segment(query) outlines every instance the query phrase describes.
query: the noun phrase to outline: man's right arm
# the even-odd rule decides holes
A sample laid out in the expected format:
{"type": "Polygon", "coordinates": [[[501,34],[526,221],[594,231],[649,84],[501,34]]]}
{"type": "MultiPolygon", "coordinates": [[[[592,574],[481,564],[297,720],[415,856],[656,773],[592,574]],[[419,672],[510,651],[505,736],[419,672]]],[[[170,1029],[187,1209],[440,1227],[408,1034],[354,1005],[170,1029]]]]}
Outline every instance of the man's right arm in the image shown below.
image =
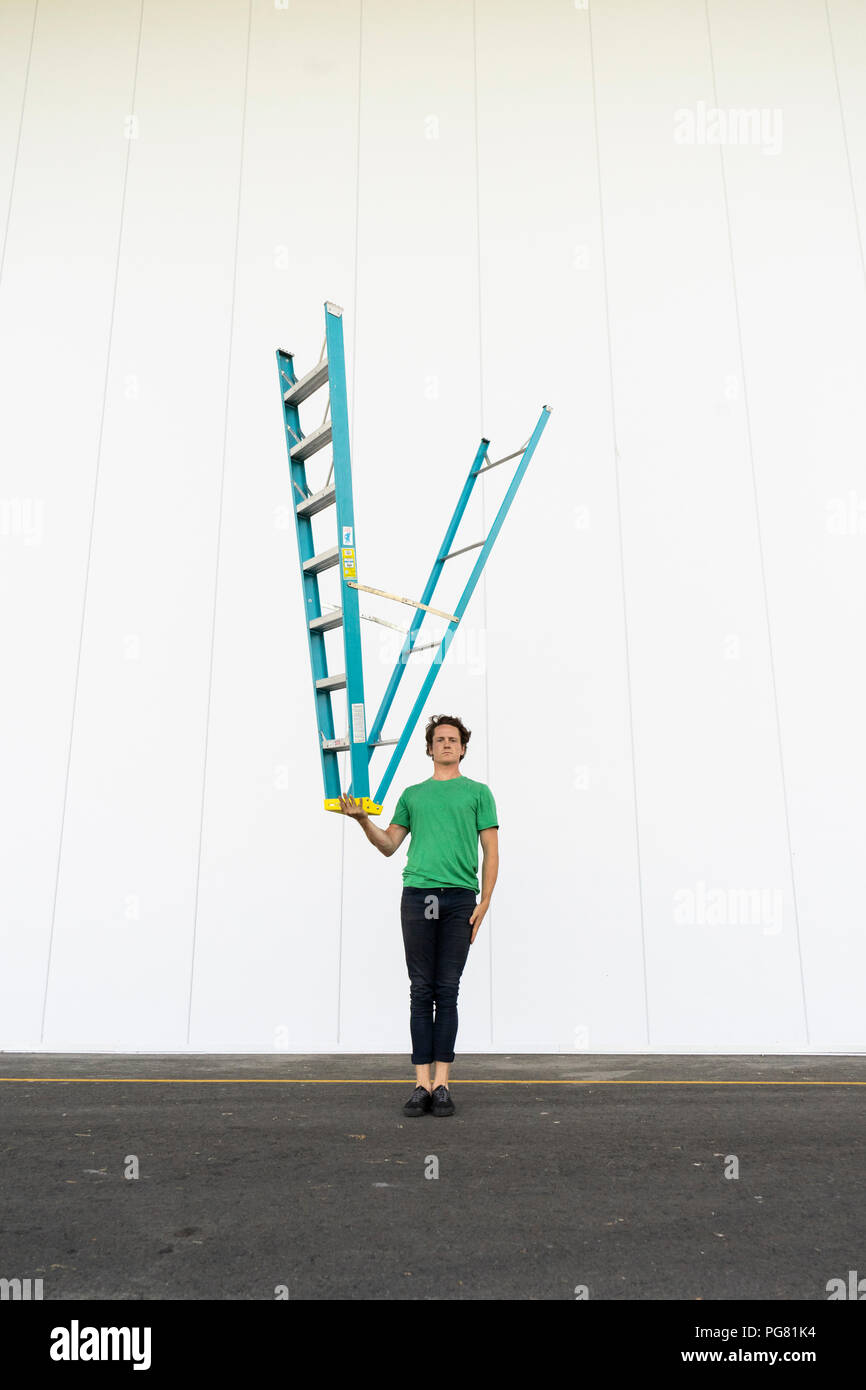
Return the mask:
{"type": "Polygon", "coordinates": [[[397,824],[391,824],[384,830],[376,826],[369,816],[365,816],[360,822],[365,834],[372,844],[386,857],[390,857],[396,850],[409,833],[408,828],[397,824]]]}
{"type": "Polygon", "coordinates": [[[360,805],[349,799],[345,793],[340,798],[343,812],[359,822],[369,841],[386,857],[390,857],[397,849],[409,833],[408,827],[393,823],[384,830],[375,825],[371,817],[363,811],[360,805]]]}

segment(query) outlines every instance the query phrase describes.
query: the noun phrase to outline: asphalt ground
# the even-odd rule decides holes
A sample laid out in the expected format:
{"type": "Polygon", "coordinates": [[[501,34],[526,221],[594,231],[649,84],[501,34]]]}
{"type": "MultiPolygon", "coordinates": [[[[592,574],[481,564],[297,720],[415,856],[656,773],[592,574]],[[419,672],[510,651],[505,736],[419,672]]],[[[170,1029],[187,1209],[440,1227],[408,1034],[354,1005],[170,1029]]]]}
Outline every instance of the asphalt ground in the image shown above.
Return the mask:
{"type": "Polygon", "coordinates": [[[866,1274],[866,1203],[864,1197],[866,1058],[859,1056],[459,1056],[451,1074],[455,1116],[408,1119],[401,1110],[415,1083],[406,1056],[69,1055],[4,1053],[0,1063],[0,1279],[41,1279],[43,1300],[747,1300],[828,1300],[828,1281],[866,1274]]]}

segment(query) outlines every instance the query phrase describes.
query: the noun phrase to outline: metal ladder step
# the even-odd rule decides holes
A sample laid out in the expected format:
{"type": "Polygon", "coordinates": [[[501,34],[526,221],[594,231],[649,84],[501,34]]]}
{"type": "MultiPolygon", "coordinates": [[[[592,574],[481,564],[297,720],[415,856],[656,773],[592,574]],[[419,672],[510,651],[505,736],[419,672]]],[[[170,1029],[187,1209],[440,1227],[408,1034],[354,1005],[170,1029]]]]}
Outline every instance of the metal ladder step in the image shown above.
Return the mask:
{"type": "MultiPolygon", "coordinates": [[[[324,751],[347,751],[350,746],[350,741],[346,738],[331,740],[323,740],[321,745],[324,751]]],[[[399,741],[396,739],[384,739],[373,742],[367,745],[371,748],[394,745],[399,741]]]]}
{"type": "Polygon", "coordinates": [[[284,400],[286,404],[297,405],[311,395],[328,380],[328,363],[326,358],[299,380],[284,393],[284,400]]]}
{"type": "Polygon", "coordinates": [[[307,517],[317,514],[336,501],[336,490],[333,484],[306,498],[295,506],[297,514],[302,517],[307,517]]]}
{"type": "MultiPolygon", "coordinates": [[[[484,545],[486,540],[482,539],[459,549],[452,551],[445,555],[438,558],[443,562],[474,549],[479,548],[484,545]]],[[[298,508],[298,510],[305,504],[301,503],[298,508]]]]}
{"type": "Polygon", "coordinates": [[[315,681],[315,686],[317,690],[324,691],[331,691],[346,688],[346,673],[344,672],[321,678],[315,681]]]}
{"type": "Polygon", "coordinates": [[[308,625],[311,632],[318,632],[323,633],[337,627],[342,625],[343,621],[342,609],[338,609],[332,612],[310,620],[308,625]]]}
{"type": "Polygon", "coordinates": [[[303,461],[332,441],[332,423],[328,422],[310,433],[291,448],[290,455],[292,461],[303,461]]]}
{"type": "Polygon", "coordinates": [[[336,566],[339,562],[339,548],[335,546],[312,557],[303,563],[303,571],[308,574],[317,574],[329,568],[336,566]]]}

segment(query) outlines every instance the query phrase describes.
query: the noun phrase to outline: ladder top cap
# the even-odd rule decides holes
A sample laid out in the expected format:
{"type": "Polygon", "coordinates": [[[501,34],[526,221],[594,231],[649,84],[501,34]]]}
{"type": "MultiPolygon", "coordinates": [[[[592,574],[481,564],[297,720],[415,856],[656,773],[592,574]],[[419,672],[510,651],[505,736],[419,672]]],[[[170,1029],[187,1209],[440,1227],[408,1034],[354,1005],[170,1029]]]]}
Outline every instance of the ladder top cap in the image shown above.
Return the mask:
{"type": "Polygon", "coordinates": [[[327,300],[325,304],[326,311],[336,316],[342,316],[342,307],[335,304],[327,300]]]}
{"type": "Polygon", "coordinates": [[[295,354],[293,352],[280,348],[277,349],[278,354],[284,357],[292,358],[295,354]]]}

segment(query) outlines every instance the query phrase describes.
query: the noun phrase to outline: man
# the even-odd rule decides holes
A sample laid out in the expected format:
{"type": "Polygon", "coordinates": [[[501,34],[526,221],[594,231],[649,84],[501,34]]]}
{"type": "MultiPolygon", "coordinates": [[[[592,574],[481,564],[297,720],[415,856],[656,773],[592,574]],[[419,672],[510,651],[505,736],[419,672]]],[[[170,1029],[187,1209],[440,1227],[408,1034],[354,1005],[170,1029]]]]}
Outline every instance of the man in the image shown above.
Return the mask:
{"type": "Polygon", "coordinates": [[[406,788],[396,804],[393,821],[386,830],[379,829],[346,793],[340,797],[343,812],[358,820],[369,841],[386,857],[392,856],[408,834],[412,834],[403,880],[401,919],[406,962],[410,980],[411,1061],[416,1067],[416,1087],[403,1112],[414,1118],[430,1111],[437,1116],[453,1115],[455,1109],[448,1085],[458,1024],[457,999],[460,978],[471,946],[487,911],[498,871],[498,818],[490,787],[461,775],[459,764],[465,755],[471,733],[456,716],[432,717],[425,729],[427,754],[433,759],[434,775],[425,781],[406,788]],[[481,900],[476,905],[479,836],[483,852],[481,900]]]}

